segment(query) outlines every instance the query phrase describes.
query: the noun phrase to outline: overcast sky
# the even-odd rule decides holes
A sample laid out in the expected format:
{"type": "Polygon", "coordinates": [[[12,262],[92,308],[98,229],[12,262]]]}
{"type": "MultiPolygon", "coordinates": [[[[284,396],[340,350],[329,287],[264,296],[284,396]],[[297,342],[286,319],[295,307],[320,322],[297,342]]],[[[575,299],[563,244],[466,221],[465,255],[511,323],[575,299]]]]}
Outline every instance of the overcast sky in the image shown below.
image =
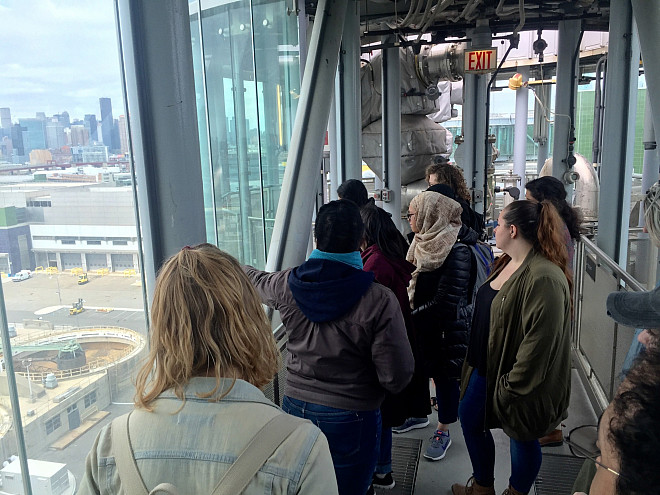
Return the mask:
{"type": "Polygon", "coordinates": [[[0,0],[0,107],[10,107],[13,121],[25,117],[35,117],[36,112],[43,111],[48,116],[68,110],[72,120],[90,113],[100,116],[99,97],[111,97],[114,118],[124,114],[113,4],[113,0],[0,0]]]}

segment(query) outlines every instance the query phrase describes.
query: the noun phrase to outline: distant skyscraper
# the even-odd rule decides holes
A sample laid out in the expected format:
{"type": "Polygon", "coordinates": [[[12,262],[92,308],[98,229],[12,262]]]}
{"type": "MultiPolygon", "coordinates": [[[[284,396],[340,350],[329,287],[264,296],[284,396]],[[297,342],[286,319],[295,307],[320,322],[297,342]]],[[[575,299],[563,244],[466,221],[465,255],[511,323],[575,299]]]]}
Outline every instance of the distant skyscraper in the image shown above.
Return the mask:
{"type": "Polygon", "coordinates": [[[94,114],[86,114],[84,118],[85,124],[89,131],[89,137],[91,141],[99,142],[98,135],[98,127],[96,117],[94,114]]]}
{"type": "Polygon", "coordinates": [[[36,112],[36,118],[40,120],[45,121],[47,118],[45,112],[36,112]]]}
{"type": "Polygon", "coordinates": [[[0,108],[0,127],[4,129],[8,129],[11,128],[12,124],[10,108],[0,108]]]}
{"type": "Polygon", "coordinates": [[[25,131],[25,128],[18,124],[11,126],[11,134],[12,144],[13,148],[18,156],[23,156],[26,154],[25,151],[23,137],[23,131],[25,131]]]}
{"type": "Polygon", "coordinates": [[[61,113],[60,116],[59,122],[63,124],[64,127],[70,127],[70,117],[68,112],[66,111],[65,111],[61,113]]]}
{"type": "Polygon", "coordinates": [[[119,128],[120,146],[121,152],[125,154],[129,151],[128,143],[128,139],[127,124],[126,119],[124,115],[120,115],[118,120],[119,124],[119,128]]]}
{"type": "Polygon", "coordinates": [[[57,150],[66,144],[65,136],[64,131],[64,125],[59,121],[46,122],[46,140],[47,148],[57,150]]]}
{"type": "Polygon", "coordinates": [[[120,141],[119,126],[118,119],[114,119],[113,129],[112,140],[112,145],[109,147],[113,152],[120,149],[120,141]]]}
{"type": "Polygon", "coordinates": [[[75,124],[70,127],[71,132],[70,137],[72,146],[87,146],[89,143],[89,130],[83,125],[75,125],[75,124]]]}
{"type": "Polygon", "coordinates": [[[23,143],[25,150],[25,154],[29,154],[33,149],[46,149],[45,126],[45,121],[36,118],[34,119],[19,119],[20,126],[24,128],[23,133],[23,143]]]}
{"type": "Polygon", "coordinates": [[[112,136],[113,132],[114,120],[112,114],[112,106],[110,98],[99,98],[101,116],[102,136],[103,144],[109,148],[113,147],[112,146],[112,136]]]}

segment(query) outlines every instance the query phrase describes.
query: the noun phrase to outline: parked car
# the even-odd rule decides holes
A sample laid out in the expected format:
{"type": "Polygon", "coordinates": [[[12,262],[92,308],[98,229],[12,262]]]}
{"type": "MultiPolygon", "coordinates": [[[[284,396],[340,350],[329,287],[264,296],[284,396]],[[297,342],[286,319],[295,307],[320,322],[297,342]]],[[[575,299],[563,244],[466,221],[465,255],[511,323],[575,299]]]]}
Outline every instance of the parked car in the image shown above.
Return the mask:
{"type": "Polygon", "coordinates": [[[12,282],[18,282],[29,279],[29,277],[30,279],[32,274],[30,270],[22,270],[18,272],[12,277],[12,282]]]}

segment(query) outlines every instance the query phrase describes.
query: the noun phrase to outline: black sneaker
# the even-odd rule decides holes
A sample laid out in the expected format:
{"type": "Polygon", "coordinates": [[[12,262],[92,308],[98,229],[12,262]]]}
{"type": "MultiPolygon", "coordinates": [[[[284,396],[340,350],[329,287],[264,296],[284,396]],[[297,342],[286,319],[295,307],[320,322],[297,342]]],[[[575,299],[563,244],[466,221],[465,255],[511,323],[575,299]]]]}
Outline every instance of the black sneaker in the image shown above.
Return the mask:
{"type": "Polygon", "coordinates": [[[376,488],[388,490],[394,488],[395,482],[393,479],[391,472],[384,475],[377,474],[373,474],[372,485],[376,488]]]}

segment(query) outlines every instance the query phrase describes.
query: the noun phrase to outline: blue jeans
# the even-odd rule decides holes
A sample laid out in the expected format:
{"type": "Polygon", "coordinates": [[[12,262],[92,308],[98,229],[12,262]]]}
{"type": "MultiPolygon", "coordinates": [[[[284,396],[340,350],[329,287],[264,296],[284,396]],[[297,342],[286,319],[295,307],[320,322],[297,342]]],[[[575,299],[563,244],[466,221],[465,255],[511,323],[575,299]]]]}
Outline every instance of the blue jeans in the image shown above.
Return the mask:
{"type": "Polygon", "coordinates": [[[377,461],[380,442],[381,428],[381,420],[380,409],[369,411],[350,411],[307,402],[284,396],[282,404],[282,408],[286,413],[309,420],[321,429],[328,441],[337,480],[340,495],[365,495],[371,483],[377,461]]]}
{"type": "Polygon", "coordinates": [[[380,446],[378,458],[375,472],[379,474],[386,474],[392,472],[392,428],[383,426],[381,431],[380,446]]]}
{"type": "MultiPolygon", "coordinates": [[[[473,475],[478,483],[483,486],[492,486],[494,481],[495,450],[492,434],[484,428],[485,420],[485,410],[487,399],[487,384],[486,377],[480,376],[475,369],[471,374],[465,394],[459,405],[459,416],[466,444],[473,468],[473,475]]],[[[511,476],[508,482],[513,488],[523,493],[529,492],[540,469],[542,457],[541,449],[537,439],[523,442],[510,438],[511,464],[511,476]]]]}

